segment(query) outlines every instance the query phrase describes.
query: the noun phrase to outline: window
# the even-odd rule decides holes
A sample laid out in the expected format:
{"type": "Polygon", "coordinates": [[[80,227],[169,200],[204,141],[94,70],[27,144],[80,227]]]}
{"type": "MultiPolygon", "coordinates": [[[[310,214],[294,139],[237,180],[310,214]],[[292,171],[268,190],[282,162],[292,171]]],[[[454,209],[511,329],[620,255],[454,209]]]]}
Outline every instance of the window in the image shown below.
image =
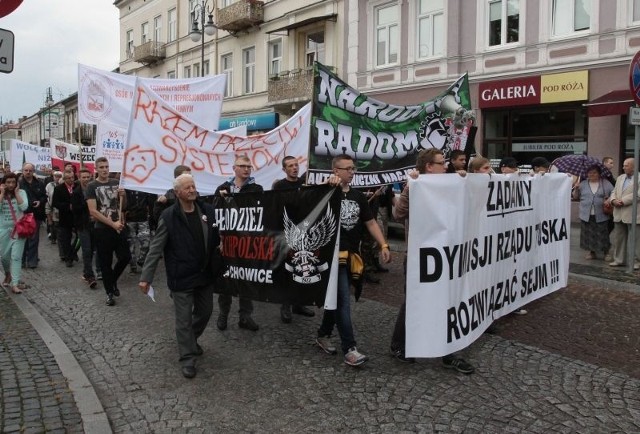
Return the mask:
{"type": "Polygon", "coordinates": [[[631,18],[633,23],[637,23],[640,22],[640,0],[631,0],[631,8],[632,6],[631,18]]]}
{"type": "Polygon", "coordinates": [[[519,41],[519,18],[520,0],[489,0],[489,46],[495,46],[502,45],[519,41]]]}
{"type": "Polygon", "coordinates": [[[280,73],[282,64],[282,40],[278,40],[269,43],[269,65],[268,69],[270,76],[276,76],[280,73]]]}
{"type": "Polygon", "coordinates": [[[237,0],[222,0],[222,6],[223,8],[229,6],[235,2],[237,0]]]}
{"type": "Polygon", "coordinates": [[[317,61],[324,64],[325,62],[325,54],[324,35],[324,31],[312,33],[307,35],[306,40],[306,66],[313,66],[313,62],[317,61]]]}
{"type": "Polygon", "coordinates": [[[176,8],[174,8],[168,11],[168,42],[172,42],[176,40],[177,36],[176,8]]]}
{"type": "Polygon", "coordinates": [[[444,0],[418,0],[418,58],[424,58],[442,55],[444,51],[444,36],[445,32],[444,23],[444,0]]]}
{"type": "Polygon", "coordinates": [[[246,94],[253,93],[255,90],[255,47],[251,47],[243,50],[242,54],[243,64],[243,93],[246,94]]]}
{"type": "Polygon", "coordinates": [[[154,39],[157,43],[158,42],[162,41],[162,16],[158,16],[154,18],[154,39]]]}
{"type": "Polygon", "coordinates": [[[185,66],[183,72],[184,70],[183,77],[184,78],[190,78],[191,76],[191,66],[185,66]]]}
{"type": "Polygon", "coordinates": [[[208,76],[210,71],[210,66],[209,60],[205,60],[203,64],[203,68],[202,75],[204,76],[208,76]]]}
{"type": "Polygon", "coordinates": [[[167,76],[168,79],[174,79],[176,78],[176,74],[175,71],[168,71],[167,76]]]}
{"type": "Polygon", "coordinates": [[[382,66],[398,63],[398,48],[399,42],[398,37],[399,33],[398,26],[398,6],[394,4],[377,8],[375,12],[376,22],[376,33],[375,37],[376,49],[376,66],[382,66]]]}
{"type": "Polygon", "coordinates": [[[200,65],[199,63],[195,63],[193,66],[193,76],[196,77],[200,77],[200,65]]]}
{"type": "Polygon", "coordinates": [[[590,6],[591,0],[553,0],[552,18],[553,36],[564,36],[576,32],[590,29],[590,6]]]}
{"type": "Polygon", "coordinates": [[[141,43],[143,44],[150,40],[149,37],[149,24],[150,23],[146,22],[141,25],[141,43]]]}
{"type": "Polygon", "coordinates": [[[128,30],[126,34],[126,58],[129,59],[133,57],[134,44],[133,37],[133,30],[128,30]]]}
{"type": "Polygon", "coordinates": [[[228,54],[221,57],[221,68],[222,72],[226,77],[226,84],[224,96],[229,97],[233,95],[233,59],[232,54],[228,54]]]}
{"type": "Polygon", "coordinates": [[[198,17],[196,13],[196,0],[189,0],[189,10],[190,12],[189,17],[189,21],[187,24],[189,31],[191,31],[193,23],[197,21],[198,21],[198,17]]]}

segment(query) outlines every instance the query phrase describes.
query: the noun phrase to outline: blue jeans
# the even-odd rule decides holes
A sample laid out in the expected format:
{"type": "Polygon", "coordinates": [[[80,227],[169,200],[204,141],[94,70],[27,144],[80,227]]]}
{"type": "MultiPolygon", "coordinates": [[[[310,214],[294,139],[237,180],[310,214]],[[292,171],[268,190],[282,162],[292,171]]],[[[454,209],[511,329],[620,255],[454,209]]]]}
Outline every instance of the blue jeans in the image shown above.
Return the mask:
{"type": "Polygon", "coordinates": [[[350,302],[351,295],[347,267],[340,265],[338,272],[337,305],[337,310],[324,310],[322,323],[318,331],[318,337],[331,336],[335,324],[341,339],[341,349],[345,355],[351,347],[356,346],[351,319],[350,302]]]}
{"type": "Polygon", "coordinates": [[[38,256],[38,252],[40,232],[41,220],[36,219],[36,230],[33,236],[26,240],[23,259],[24,257],[25,266],[29,268],[37,268],[39,259],[38,256]]]}

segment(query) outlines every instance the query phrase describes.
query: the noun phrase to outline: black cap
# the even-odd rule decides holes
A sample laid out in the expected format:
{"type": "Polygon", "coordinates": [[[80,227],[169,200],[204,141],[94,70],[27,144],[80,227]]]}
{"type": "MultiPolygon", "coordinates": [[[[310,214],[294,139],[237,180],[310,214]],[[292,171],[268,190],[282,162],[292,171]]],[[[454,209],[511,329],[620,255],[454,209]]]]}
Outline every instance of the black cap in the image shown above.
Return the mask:
{"type": "Polygon", "coordinates": [[[517,168],[518,164],[517,160],[513,157],[505,157],[500,161],[499,166],[500,168],[503,167],[517,168]]]}

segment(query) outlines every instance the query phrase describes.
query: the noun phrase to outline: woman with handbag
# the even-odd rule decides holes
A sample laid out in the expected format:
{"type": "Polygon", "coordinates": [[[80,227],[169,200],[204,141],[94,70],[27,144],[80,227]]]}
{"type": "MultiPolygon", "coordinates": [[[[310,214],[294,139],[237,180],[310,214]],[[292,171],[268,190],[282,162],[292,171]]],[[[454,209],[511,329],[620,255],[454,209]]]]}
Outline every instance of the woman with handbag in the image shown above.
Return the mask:
{"type": "Polygon", "coordinates": [[[601,177],[601,169],[598,165],[590,167],[587,171],[587,179],[583,180],[573,191],[573,198],[580,201],[579,208],[579,217],[581,221],[580,244],[581,248],[587,250],[586,259],[596,259],[596,253],[601,252],[606,255],[610,247],[608,224],[609,216],[605,214],[604,205],[605,199],[609,197],[613,189],[613,185],[607,180],[601,177]]]}
{"type": "Polygon", "coordinates": [[[5,274],[5,278],[2,284],[3,287],[10,286],[13,293],[18,294],[23,292],[18,286],[21,273],[22,258],[26,240],[26,238],[20,237],[16,234],[16,222],[22,218],[28,207],[27,193],[18,188],[17,177],[14,173],[9,172],[3,178],[0,185],[0,256],[5,274]]]}

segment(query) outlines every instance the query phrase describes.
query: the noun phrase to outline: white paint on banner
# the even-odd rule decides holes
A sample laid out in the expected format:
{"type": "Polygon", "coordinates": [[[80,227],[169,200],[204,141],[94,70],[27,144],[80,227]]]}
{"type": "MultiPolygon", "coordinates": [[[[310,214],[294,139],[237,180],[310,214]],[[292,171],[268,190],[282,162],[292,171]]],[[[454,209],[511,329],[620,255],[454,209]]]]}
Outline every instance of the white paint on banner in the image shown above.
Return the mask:
{"type": "Polygon", "coordinates": [[[410,357],[440,357],[465,348],[478,338],[493,321],[534,300],[566,286],[569,261],[570,199],[571,180],[563,174],[529,175],[497,175],[469,174],[465,178],[445,173],[441,175],[424,175],[410,182],[410,220],[408,250],[406,340],[406,354],[410,357]]]}

